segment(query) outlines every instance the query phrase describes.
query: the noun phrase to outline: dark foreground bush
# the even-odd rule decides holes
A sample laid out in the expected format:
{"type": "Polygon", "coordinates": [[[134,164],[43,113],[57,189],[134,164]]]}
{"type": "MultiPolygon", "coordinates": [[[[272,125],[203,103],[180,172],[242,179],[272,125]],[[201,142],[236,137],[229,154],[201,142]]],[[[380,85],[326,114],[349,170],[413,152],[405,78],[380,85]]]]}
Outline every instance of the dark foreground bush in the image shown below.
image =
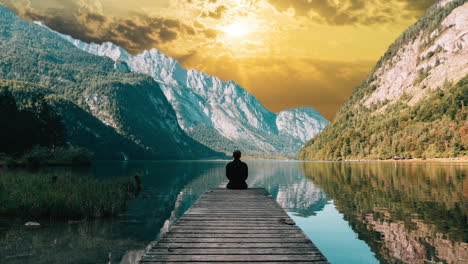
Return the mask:
{"type": "Polygon", "coordinates": [[[75,175],[66,172],[64,173],[34,174],[30,173],[0,173],[0,215],[6,215],[39,218],[62,219],[76,219],[97,218],[115,216],[125,208],[126,201],[130,198],[128,191],[128,184],[124,182],[112,182],[99,180],[75,175]]]}

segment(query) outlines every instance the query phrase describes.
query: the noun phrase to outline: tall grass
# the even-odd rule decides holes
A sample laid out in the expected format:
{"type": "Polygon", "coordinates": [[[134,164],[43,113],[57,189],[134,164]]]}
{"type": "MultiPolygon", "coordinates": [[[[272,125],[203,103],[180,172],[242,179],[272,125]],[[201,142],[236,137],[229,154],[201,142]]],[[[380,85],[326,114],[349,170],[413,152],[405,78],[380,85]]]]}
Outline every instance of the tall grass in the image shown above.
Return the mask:
{"type": "Polygon", "coordinates": [[[116,215],[125,208],[126,201],[130,198],[128,191],[128,184],[124,182],[116,182],[104,181],[76,175],[68,172],[56,172],[44,174],[34,173],[21,173],[0,173],[0,214],[35,218],[66,219],[75,219],[98,218],[112,216],[116,215]]]}

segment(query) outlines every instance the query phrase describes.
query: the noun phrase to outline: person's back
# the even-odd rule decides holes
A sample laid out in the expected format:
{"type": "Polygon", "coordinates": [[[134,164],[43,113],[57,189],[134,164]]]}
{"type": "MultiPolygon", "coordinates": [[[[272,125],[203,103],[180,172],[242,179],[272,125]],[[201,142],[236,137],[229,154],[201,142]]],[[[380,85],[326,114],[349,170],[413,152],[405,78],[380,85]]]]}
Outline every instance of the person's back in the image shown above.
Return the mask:
{"type": "Polygon", "coordinates": [[[247,164],[241,161],[240,162],[241,152],[237,150],[233,154],[234,160],[230,162],[226,165],[226,176],[230,182],[226,185],[228,189],[245,189],[248,187],[246,182],[245,182],[248,177],[248,168],[247,164]]]}

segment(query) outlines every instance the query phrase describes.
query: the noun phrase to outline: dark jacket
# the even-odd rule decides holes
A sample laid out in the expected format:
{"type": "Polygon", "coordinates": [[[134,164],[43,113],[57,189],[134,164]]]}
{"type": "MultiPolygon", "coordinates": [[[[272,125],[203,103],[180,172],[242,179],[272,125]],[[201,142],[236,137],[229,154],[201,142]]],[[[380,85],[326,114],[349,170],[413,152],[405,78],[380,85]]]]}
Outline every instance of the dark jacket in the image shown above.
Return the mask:
{"type": "Polygon", "coordinates": [[[228,189],[245,189],[248,187],[246,182],[245,181],[248,177],[248,168],[247,164],[243,162],[238,159],[235,159],[227,164],[226,167],[226,176],[230,182],[226,185],[228,189]]]}

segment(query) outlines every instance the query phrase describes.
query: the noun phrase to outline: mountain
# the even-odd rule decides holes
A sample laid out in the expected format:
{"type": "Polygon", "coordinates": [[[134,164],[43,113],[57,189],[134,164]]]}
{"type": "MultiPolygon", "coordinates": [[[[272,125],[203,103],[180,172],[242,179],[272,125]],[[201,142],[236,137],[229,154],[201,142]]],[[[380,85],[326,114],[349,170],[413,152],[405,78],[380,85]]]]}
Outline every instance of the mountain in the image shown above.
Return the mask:
{"type": "MultiPolygon", "coordinates": [[[[129,158],[134,159],[177,159],[219,157],[220,155],[189,137],[179,126],[175,112],[160,89],[160,85],[151,78],[143,74],[131,73],[125,67],[107,58],[93,55],[78,49],[67,41],[39,25],[21,20],[10,11],[0,6],[0,79],[33,83],[45,88],[52,99],[57,111],[62,115],[67,136],[76,146],[85,146],[97,154],[96,158],[103,159],[129,158]]],[[[27,91],[14,91],[17,95],[27,91]]]]}
{"type": "Polygon", "coordinates": [[[65,140],[74,146],[78,146],[93,150],[95,156],[110,159],[122,159],[122,149],[133,156],[144,156],[149,154],[143,149],[124,137],[78,106],[42,86],[26,82],[7,80],[0,79],[0,88],[6,88],[9,93],[14,97],[19,110],[34,116],[44,116],[37,110],[46,108],[54,118],[58,120],[59,124],[52,125],[48,122],[43,121],[38,124],[44,123],[45,127],[41,129],[36,128],[38,123],[30,120],[31,118],[26,119],[22,117],[3,110],[0,119],[7,124],[8,129],[1,132],[3,137],[8,144],[1,145],[0,152],[8,154],[20,154],[31,147],[31,145],[54,146],[59,146],[63,144],[65,140]],[[33,140],[41,136],[50,139],[45,141],[41,140],[33,140]],[[40,107],[33,107],[38,104],[40,107]],[[10,134],[9,138],[5,133],[10,134]]]}
{"type": "Polygon", "coordinates": [[[253,96],[233,81],[224,82],[217,78],[195,70],[186,70],[174,59],[166,56],[155,48],[133,56],[120,47],[108,42],[102,44],[86,43],[68,36],[55,32],[80,49],[92,54],[110,58],[115,62],[114,67],[118,69],[147,74],[154,78],[159,84],[166,97],[176,112],[179,124],[185,132],[198,141],[211,148],[218,151],[229,153],[234,149],[242,149],[247,155],[285,155],[294,156],[306,141],[318,134],[329,122],[322,117],[316,110],[309,108],[300,108],[283,111],[277,114],[269,111],[253,96]]]}
{"type": "Polygon", "coordinates": [[[339,111],[334,122],[330,125],[318,136],[306,143],[298,155],[299,159],[310,160],[388,159],[396,156],[422,158],[457,157],[468,155],[468,114],[466,106],[468,102],[468,51],[466,47],[468,40],[468,3],[464,0],[444,0],[433,5],[419,21],[408,29],[394,42],[369,75],[367,80],[354,90],[352,95],[339,111]]]}

